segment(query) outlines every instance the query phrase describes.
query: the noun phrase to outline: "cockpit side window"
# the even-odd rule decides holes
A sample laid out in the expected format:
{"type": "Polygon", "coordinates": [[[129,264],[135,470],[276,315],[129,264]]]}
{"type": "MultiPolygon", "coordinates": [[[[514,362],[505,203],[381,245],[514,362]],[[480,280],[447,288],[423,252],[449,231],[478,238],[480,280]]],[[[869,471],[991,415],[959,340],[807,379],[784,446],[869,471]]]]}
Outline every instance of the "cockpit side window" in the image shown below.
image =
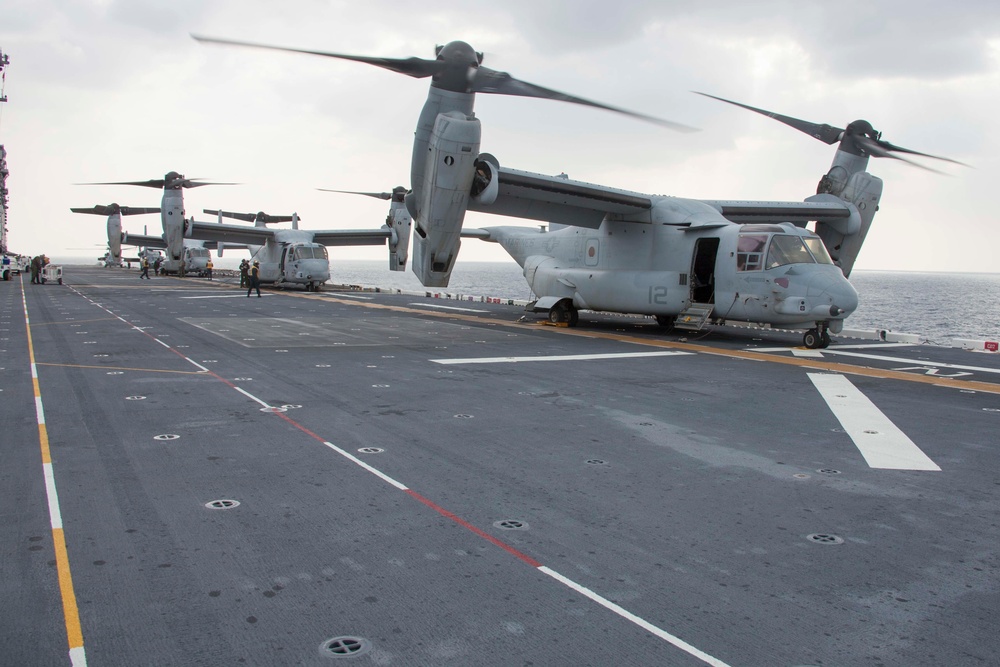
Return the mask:
{"type": "Polygon", "coordinates": [[[737,271],[760,271],[763,267],[763,255],[767,240],[767,235],[759,234],[741,234],[738,239],[737,254],[737,271]]]}
{"type": "Polygon", "coordinates": [[[833,261],[821,239],[814,237],[807,237],[803,239],[818,264],[833,264],[833,261]]]}
{"type": "Polygon", "coordinates": [[[801,237],[790,235],[776,235],[772,238],[767,257],[766,268],[770,269],[789,264],[804,263],[815,263],[812,256],[806,248],[801,237]]]}

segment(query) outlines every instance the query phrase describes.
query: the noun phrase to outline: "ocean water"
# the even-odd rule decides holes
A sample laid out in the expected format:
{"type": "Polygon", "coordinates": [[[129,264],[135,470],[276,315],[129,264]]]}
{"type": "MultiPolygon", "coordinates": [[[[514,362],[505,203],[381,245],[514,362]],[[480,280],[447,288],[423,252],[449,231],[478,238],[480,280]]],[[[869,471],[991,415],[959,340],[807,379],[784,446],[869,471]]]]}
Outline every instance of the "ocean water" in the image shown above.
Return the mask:
{"type": "MultiPolygon", "coordinates": [[[[848,329],[883,330],[920,335],[932,343],[949,344],[953,338],[1000,341],[1000,273],[958,273],[869,271],[857,270],[850,279],[859,294],[859,308],[846,322],[848,329]]],[[[533,298],[519,267],[515,262],[458,262],[448,288],[424,288],[411,271],[389,272],[387,261],[361,260],[336,260],[331,262],[332,283],[421,292],[438,292],[456,295],[487,296],[529,300],[533,298]]],[[[216,260],[218,268],[237,268],[239,257],[216,260]]],[[[92,264],[89,260],[81,258],[53,258],[65,264],[92,264]]]]}

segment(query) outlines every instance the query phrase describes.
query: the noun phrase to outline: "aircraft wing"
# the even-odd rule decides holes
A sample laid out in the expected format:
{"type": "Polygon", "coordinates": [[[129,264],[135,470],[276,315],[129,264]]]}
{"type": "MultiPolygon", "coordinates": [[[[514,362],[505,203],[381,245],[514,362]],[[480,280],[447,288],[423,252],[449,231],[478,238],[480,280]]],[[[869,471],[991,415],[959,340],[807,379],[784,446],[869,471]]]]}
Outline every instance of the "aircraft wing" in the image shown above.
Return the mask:
{"type": "Polygon", "coordinates": [[[329,246],[386,245],[387,239],[391,238],[392,232],[386,225],[379,229],[330,230],[319,230],[313,231],[313,242],[329,246]]]}
{"type": "Polygon", "coordinates": [[[263,245],[270,239],[274,237],[275,231],[264,227],[253,227],[214,223],[198,222],[192,221],[185,236],[189,238],[211,241],[238,244],[263,245]]]}
{"type": "MultiPolygon", "coordinates": [[[[498,195],[492,204],[484,204],[471,199],[467,210],[597,229],[607,214],[627,216],[633,221],[643,221],[643,213],[651,210],[657,197],[646,194],[557,177],[516,170],[501,166],[498,170],[498,195]]],[[[821,201],[790,202],[772,201],[704,200],[734,224],[790,222],[801,227],[811,221],[830,223],[850,218],[852,213],[847,203],[825,199],[821,201]]]]}
{"type": "Polygon", "coordinates": [[[122,242],[128,245],[132,245],[151,248],[166,249],[167,245],[161,236],[154,236],[137,234],[133,234],[129,232],[125,232],[122,242]]]}
{"type": "Polygon", "coordinates": [[[771,223],[790,222],[798,226],[802,226],[811,221],[831,223],[849,218],[852,213],[846,202],[818,201],[793,202],[718,200],[702,200],[707,204],[715,208],[727,219],[737,224],[756,223],[771,223]]]}
{"type": "Polygon", "coordinates": [[[652,209],[654,199],[649,195],[552,176],[516,170],[500,166],[498,170],[498,195],[494,202],[487,205],[471,200],[467,210],[597,229],[607,214],[636,215],[652,209]]]}

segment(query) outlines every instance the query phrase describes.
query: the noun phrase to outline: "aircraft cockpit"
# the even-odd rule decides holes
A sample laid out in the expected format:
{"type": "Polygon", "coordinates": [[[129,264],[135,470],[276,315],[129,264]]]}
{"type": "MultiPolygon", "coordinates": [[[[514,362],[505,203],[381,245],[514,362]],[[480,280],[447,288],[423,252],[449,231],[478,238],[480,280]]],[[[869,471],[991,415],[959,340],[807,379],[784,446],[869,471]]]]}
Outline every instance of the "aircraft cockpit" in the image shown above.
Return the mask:
{"type": "Polygon", "coordinates": [[[326,245],[314,244],[293,246],[290,250],[286,261],[290,261],[310,259],[314,259],[329,260],[329,257],[326,245]]]}
{"type": "Polygon", "coordinates": [[[738,271],[758,271],[771,269],[790,264],[834,264],[821,239],[810,232],[801,229],[768,224],[769,225],[743,225],[740,230],[738,241],[736,258],[738,271]]]}

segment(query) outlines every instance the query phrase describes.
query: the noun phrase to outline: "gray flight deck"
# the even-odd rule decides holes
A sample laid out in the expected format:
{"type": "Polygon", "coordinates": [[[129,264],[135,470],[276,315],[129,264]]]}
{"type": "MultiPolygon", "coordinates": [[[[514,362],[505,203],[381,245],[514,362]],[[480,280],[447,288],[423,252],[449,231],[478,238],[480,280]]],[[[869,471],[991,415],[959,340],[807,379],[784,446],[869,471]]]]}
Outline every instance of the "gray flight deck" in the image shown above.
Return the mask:
{"type": "Polygon", "coordinates": [[[248,299],[227,283],[162,277],[139,281],[135,271],[66,266],[63,285],[29,285],[28,276],[0,284],[0,665],[327,665],[728,665],[735,666],[986,665],[999,662],[1000,354],[837,338],[827,351],[800,350],[801,334],[722,328],[696,334],[663,334],[649,319],[582,314],[577,329],[551,327],[516,306],[365,292],[268,292],[248,299]]]}

